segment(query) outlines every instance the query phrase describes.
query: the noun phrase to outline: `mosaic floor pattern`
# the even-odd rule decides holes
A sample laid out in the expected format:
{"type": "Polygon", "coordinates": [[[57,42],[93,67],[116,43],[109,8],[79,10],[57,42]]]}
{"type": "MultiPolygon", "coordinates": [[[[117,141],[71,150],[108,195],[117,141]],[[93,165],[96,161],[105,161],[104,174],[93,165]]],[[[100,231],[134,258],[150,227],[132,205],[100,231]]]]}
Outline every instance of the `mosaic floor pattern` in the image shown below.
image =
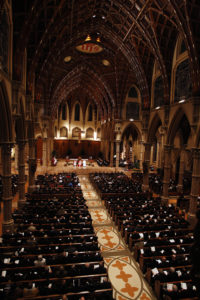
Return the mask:
{"type": "Polygon", "coordinates": [[[105,252],[110,251],[108,252],[113,251],[126,250],[126,247],[124,243],[119,237],[118,233],[113,226],[106,226],[104,227],[96,227],[95,229],[96,235],[97,233],[98,240],[100,247],[101,251],[105,252]]]}
{"type": "Polygon", "coordinates": [[[136,261],[132,257],[130,252],[118,231],[112,221],[107,211],[103,205],[101,200],[91,184],[87,175],[79,175],[80,184],[93,221],[94,230],[97,235],[99,244],[105,264],[108,270],[108,276],[113,288],[113,295],[114,299],[119,300],[156,300],[156,298],[153,294],[151,289],[144,278],[140,270],[136,261]]]}

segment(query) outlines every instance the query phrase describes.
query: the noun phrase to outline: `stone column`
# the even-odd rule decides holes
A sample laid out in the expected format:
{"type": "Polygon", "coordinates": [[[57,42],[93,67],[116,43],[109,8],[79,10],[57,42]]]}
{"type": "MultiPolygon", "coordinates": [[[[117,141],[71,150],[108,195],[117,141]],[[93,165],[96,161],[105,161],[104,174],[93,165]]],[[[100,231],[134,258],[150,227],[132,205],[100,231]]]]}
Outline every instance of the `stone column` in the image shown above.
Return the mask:
{"type": "Polygon", "coordinates": [[[36,163],[35,152],[35,144],[36,140],[33,138],[31,139],[29,139],[29,170],[29,189],[28,187],[29,192],[32,192],[35,188],[35,173],[37,165],[36,163]]]}
{"type": "Polygon", "coordinates": [[[154,164],[153,163],[153,157],[155,144],[153,144],[151,145],[150,156],[150,165],[154,164]]]}
{"type": "Polygon", "coordinates": [[[190,200],[189,213],[188,215],[190,219],[193,218],[195,218],[195,216],[197,209],[197,198],[199,194],[200,186],[200,149],[196,148],[194,148],[192,149],[193,157],[193,164],[192,183],[191,187],[190,200]]]}
{"type": "Polygon", "coordinates": [[[48,155],[48,160],[47,161],[48,165],[51,164],[51,159],[52,153],[54,149],[54,138],[51,137],[47,140],[49,140],[49,148],[48,146],[49,150],[48,155]]]}
{"type": "Polygon", "coordinates": [[[179,173],[178,181],[177,190],[180,194],[181,193],[183,192],[183,179],[185,164],[185,149],[182,149],[180,156],[180,160],[179,173]]]}
{"type": "Polygon", "coordinates": [[[111,141],[110,146],[110,167],[113,167],[113,163],[114,149],[114,143],[115,142],[111,141]]]}
{"type": "Polygon", "coordinates": [[[13,144],[9,143],[4,143],[1,148],[2,152],[2,173],[3,193],[2,197],[3,203],[3,214],[2,231],[3,233],[7,231],[8,230],[12,232],[14,229],[14,222],[12,218],[12,197],[13,199],[12,192],[11,169],[11,149],[13,145],[13,144]]]}
{"type": "Polygon", "coordinates": [[[120,167],[119,166],[119,162],[120,150],[120,141],[116,141],[116,168],[120,167]]]}
{"type": "Polygon", "coordinates": [[[48,156],[47,153],[47,138],[43,138],[43,142],[42,146],[43,144],[42,153],[43,166],[46,166],[44,167],[48,166],[48,162],[47,157],[48,156]]]}
{"type": "Polygon", "coordinates": [[[157,152],[157,167],[160,168],[161,168],[161,152],[162,150],[161,145],[161,141],[158,141],[157,146],[158,147],[157,152]]]}
{"type": "Polygon", "coordinates": [[[150,160],[151,148],[151,144],[149,143],[144,143],[145,150],[144,154],[143,171],[143,181],[142,190],[145,191],[149,190],[149,170],[150,160]]]}
{"type": "Polygon", "coordinates": [[[26,202],[25,195],[25,147],[26,141],[18,141],[18,147],[19,151],[18,156],[18,168],[19,180],[18,184],[19,188],[19,196],[18,207],[20,207],[26,202]]]}
{"type": "Polygon", "coordinates": [[[162,203],[164,204],[168,204],[168,198],[169,200],[168,192],[170,179],[171,165],[171,151],[172,147],[169,145],[164,145],[164,173],[163,184],[163,188],[162,203]]]}
{"type": "Polygon", "coordinates": [[[2,174],[2,157],[1,148],[1,144],[0,146],[0,174],[2,174]]]}
{"type": "Polygon", "coordinates": [[[105,154],[105,158],[108,162],[109,160],[109,142],[107,139],[105,145],[106,145],[105,154]]]}
{"type": "Polygon", "coordinates": [[[143,146],[144,142],[142,141],[140,141],[140,159],[139,157],[140,163],[140,168],[142,168],[143,157],[144,153],[144,147],[143,146]]]}
{"type": "Polygon", "coordinates": [[[19,151],[18,146],[19,145],[15,144],[15,169],[17,172],[18,168],[18,163],[19,157],[18,159],[19,155],[19,151]]]}

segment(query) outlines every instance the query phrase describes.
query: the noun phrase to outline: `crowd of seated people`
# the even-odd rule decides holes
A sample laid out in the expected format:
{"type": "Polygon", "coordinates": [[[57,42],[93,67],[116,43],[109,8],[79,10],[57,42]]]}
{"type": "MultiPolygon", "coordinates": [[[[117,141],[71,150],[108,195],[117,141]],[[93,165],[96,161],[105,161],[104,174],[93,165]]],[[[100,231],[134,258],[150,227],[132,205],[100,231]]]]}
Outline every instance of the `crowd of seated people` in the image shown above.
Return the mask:
{"type": "MultiPolygon", "coordinates": [[[[19,178],[18,174],[14,174],[11,176],[12,188],[12,194],[13,196],[17,193],[18,189],[18,178],[19,178]]],[[[2,200],[3,188],[2,177],[0,174],[0,201],[2,200]]]]}
{"type": "MultiPolygon", "coordinates": [[[[150,173],[149,176],[149,185],[152,191],[157,194],[162,194],[163,184],[163,178],[161,175],[153,173],[150,173]]],[[[188,194],[190,193],[191,185],[191,178],[187,177],[189,176],[184,176],[183,179],[183,192],[184,194],[188,194]]],[[[177,187],[178,184],[177,181],[171,178],[170,177],[169,188],[169,195],[176,195],[178,194],[177,187]]]]}
{"type": "Polygon", "coordinates": [[[39,194],[37,195],[44,194],[64,194],[62,195],[77,193],[81,193],[80,183],[79,183],[77,175],[74,173],[59,173],[57,174],[52,174],[38,175],[35,183],[36,187],[34,194],[39,194]]]}
{"type": "MultiPolygon", "coordinates": [[[[198,276],[194,277],[191,273],[192,260],[191,257],[191,249],[194,244],[194,237],[193,230],[190,229],[188,221],[185,218],[185,214],[180,212],[178,208],[170,204],[166,205],[161,204],[161,198],[152,196],[151,192],[142,192],[129,195],[118,194],[117,190],[112,195],[106,194],[102,196],[106,207],[129,247],[130,251],[134,253],[134,257],[138,262],[142,271],[153,288],[158,299],[183,299],[187,297],[192,297],[189,299],[198,299],[199,294],[197,280],[200,278],[198,266],[198,276]]],[[[101,181],[99,178],[104,178],[105,174],[91,177],[97,186],[101,181]]],[[[117,176],[113,173],[113,177],[112,185],[116,187],[116,182],[119,186],[118,189],[120,189],[120,182],[117,180],[117,176]]],[[[200,245],[199,240],[193,253],[200,255],[199,250],[200,245]]],[[[196,235],[200,236],[200,227],[199,225],[196,235]]]]}
{"type": "Polygon", "coordinates": [[[103,196],[103,194],[114,193],[114,194],[119,193],[117,194],[123,193],[121,194],[128,193],[134,193],[141,192],[141,185],[139,185],[132,180],[132,179],[127,177],[124,173],[120,172],[116,173],[90,173],[90,179],[93,183],[101,196],[103,196]]]}
{"type": "MultiPolygon", "coordinates": [[[[15,224],[15,228],[14,232],[5,232],[0,239],[0,299],[68,299],[72,300],[85,299],[96,300],[94,299],[108,300],[112,299],[112,290],[98,245],[97,238],[94,232],[90,215],[85,200],[80,192],[61,197],[59,193],[48,197],[40,191],[38,192],[40,197],[36,194],[27,195],[27,201],[23,207],[14,211],[13,216],[15,224]]],[[[79,182],[73,173],[71,176],[73,187],[79,186],[79,182]]],[[[59,174],[58,176],[54,175],[56,180],[60,178],[65,182],[65,178],[71,174],[59,174]]],[[[43,177],[39,177],[39,180],[45,182],[45,178],[50,179],[47,174],[43,177]]]]}

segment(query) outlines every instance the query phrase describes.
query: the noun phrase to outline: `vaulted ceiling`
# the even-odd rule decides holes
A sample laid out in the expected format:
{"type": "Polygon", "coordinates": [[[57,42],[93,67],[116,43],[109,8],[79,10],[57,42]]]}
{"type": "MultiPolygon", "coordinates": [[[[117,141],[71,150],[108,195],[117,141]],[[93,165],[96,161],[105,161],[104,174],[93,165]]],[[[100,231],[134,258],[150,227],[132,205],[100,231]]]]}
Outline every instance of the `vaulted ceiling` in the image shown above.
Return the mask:
{"type": "MultiPolygon", "coordinates": [[[[199,92],[200,25],[200,5],[199,0],[93,0],[15,0],[12,3],[13,15],[14,79],[18,80],[21,75],[22,57],[25,50],[27,54],[27,87],[30,92],[35,81],[35,100],[44,103],[46,113],[54,114],[59,104],[65,99],[80,100],[79,98],[89,99],[95,102],[104,118],[111,117],[120,118],[122,105],[127,92],[132,84],[136,84],[141,92],[143,110],[148,110],[150,106],[151,85],[153,66],[156,59],[160,69],[164,85],[164,103],[169,104],[171,68],[176,39],[180,33],[183,37],[190,57],[190,64],[193,83],[193,94],[199,92]],[[77,51],[76,46],[83,43],[89,33],[93,41],[99,38],[104,51],[94,54],[87,54],[77,51]],[[110,63],[107,67],[101,62],[106,59],[110,63]],[[63,61],[65,57],[72,57],[68,62],[63,61]]],[[[1,5],[5,0],[0,0],[1,5]]]]}

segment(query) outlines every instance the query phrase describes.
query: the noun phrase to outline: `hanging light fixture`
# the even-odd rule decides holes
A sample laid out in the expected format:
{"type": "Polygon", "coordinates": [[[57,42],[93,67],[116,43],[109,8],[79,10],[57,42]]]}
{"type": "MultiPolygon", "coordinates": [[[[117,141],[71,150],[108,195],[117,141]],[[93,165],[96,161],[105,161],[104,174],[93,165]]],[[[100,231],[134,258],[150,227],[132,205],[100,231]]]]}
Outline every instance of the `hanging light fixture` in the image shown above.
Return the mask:
{"type": "MultiPolygon", "coordinates": [[[[104,49],[103,48],[101,44],[101,41],[99,36],[95,37],[94,37],[89,34],[88,34],[83,43],[77,46],[76,47],[77,50],[84,53],[91,54],[95,54],[100,52],[104,49]]],[[[96,34],[94,35],[96,36],[96,34]]]]}
{"type": "Polygon", "coordinates": [[[85,40],[85,42],[90,42],[91,40],[91,38],[89,34],[88,34],[85,40]]]}
{"type": "Polygon", "coordinates": [[[97,37],[96,42],[100,43],[101,42],[100,37],[97,37]]]}

